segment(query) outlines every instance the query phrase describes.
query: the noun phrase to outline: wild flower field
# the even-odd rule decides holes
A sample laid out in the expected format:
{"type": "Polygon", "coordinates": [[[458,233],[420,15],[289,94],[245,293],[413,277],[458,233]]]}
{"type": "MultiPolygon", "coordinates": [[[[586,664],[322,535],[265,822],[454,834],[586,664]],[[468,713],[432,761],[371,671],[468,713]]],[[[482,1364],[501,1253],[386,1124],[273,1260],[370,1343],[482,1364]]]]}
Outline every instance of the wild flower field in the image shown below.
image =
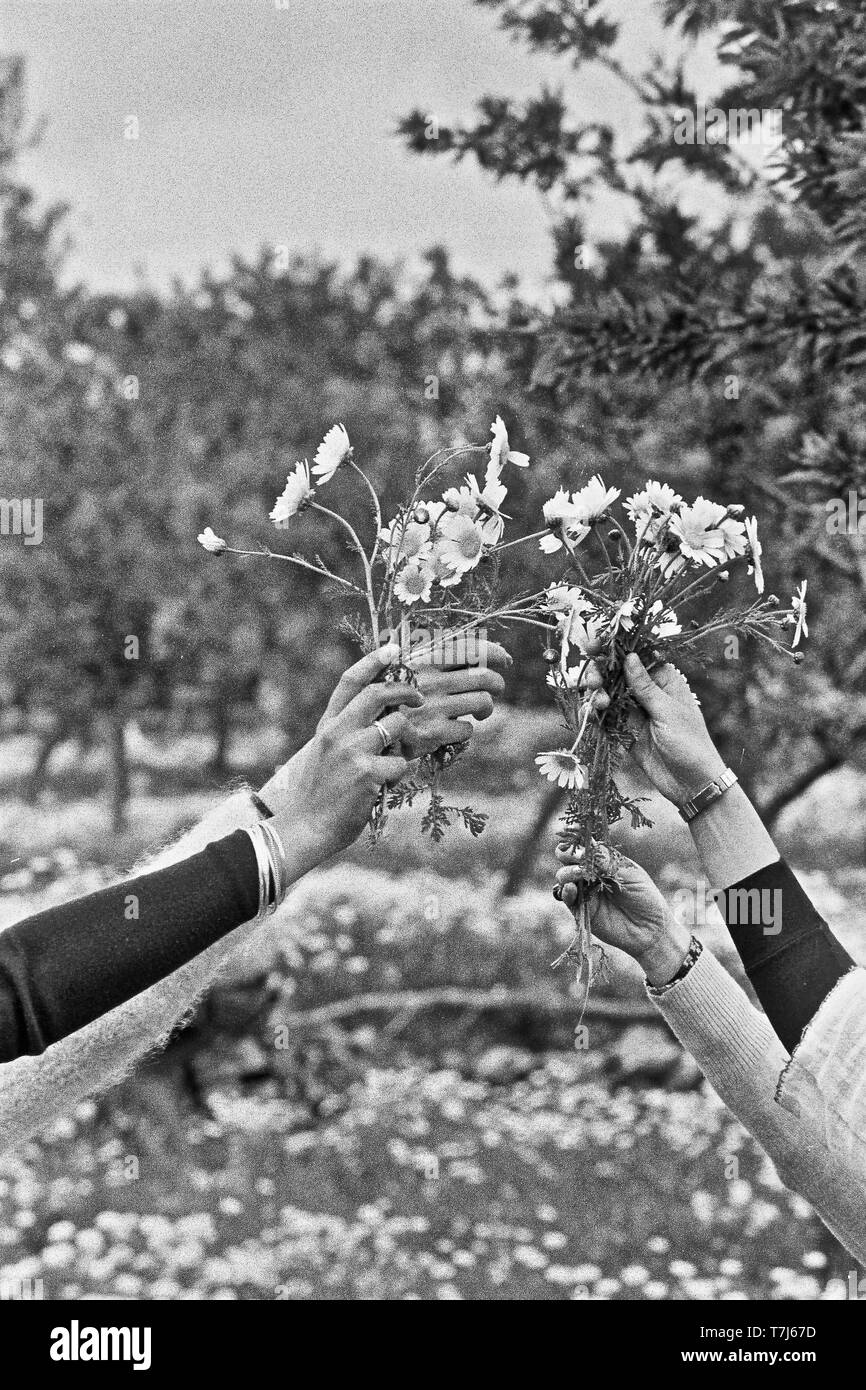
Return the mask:
{"type": "Polygon", "coordinates": [[[586,1080],[586,1058],[558,1053],[539,1056],[531,1075],[503,1087],[418,1062],[371,1068],[349,1088],[336,1112],[309,1129],[291,1131],[288,1110],[270,1089],[212,1092],[209,1118],[188,1117],[168,1131],[131,1086],[109,1104],[87,1105],[0,1169],[0,1248],[4,1280],[42,1280],[45,1297],[159,1299],[811,1299],[845,1296],[845,1264],[803,1202],[787,1193],[752,1141],[710,1094],[610,1088],[598,1079],[586,1080]],[[124,1167],[132,1150],[139,1154],[139,1178],[129,1182],[124,1167]],[[739,1162],[739,1179],[724,1179],[732,1158],[739,1162]]]}
{"type": "MultiPolygon", "coordinates": [[[[575,1052],[569,979],[549,968],[570,933],[570,919],[550,895],[544,847],[528,884],[514,900],[500,898],[501,866],[528,811],[522,788],[497,787],[504,813],[472,851],[455,835],[438,858],[408,865],[399,831],[372,855],[367,850],[304,881],[262,934],[258,954],[211,995],[191,1029],[117,1090],[61,1118],[38,1140],[0,1161],[0,1289],[41,1291],[44,1297],[156,1299],[843,1299],[851,1263],[803,1202],[782,1188],[769,1162],[656,1025],[638,1035],[638,1061],[626,1068],[619,1050],[631,1022],[589,1017],[586,1048],[575,1052]],[[362,995],[443,988],[533,991],[552,1008],[359,1012],[338,1029],[285,1027],[286,1017],[362,995]]],[[[6,872],[0,878],[0,924],[99,882],[106,836],[70,840],[71,806],[60,804],[53,815],[42,810],[37,855],[31,813],[19,806],[5,818],[6,872]]],[[[829,919],[862,958],[862,919],[853,909],[861,885],[812,873],[806,881],[829,919]]],[[[154,844],[203,803],[173,796],[135,803],[135,835],[154,844]]],[[[639,974],[619,957],[593,997],[645,1007],[639,974]]],[[[735,968],[720,928],[708,925],[702,935],[735,968]]],[[[659,876],[672,888],[683,871],[670,867],[659,876]]]]}

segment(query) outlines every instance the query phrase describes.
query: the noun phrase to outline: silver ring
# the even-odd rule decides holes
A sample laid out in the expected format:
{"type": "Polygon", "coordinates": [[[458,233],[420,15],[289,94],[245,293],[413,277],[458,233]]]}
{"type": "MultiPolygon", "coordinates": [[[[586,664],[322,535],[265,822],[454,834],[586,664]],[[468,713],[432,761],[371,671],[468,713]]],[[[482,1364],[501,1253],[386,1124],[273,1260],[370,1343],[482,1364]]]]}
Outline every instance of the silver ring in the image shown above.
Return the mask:
{"type": "Polygon", "coordinates": [[[386,752],[391,746],[393,742],[393,738],[384,724],[381,721],[375,720],[373,726],[379,734],[382,741],[381,753],[386,752]]]}

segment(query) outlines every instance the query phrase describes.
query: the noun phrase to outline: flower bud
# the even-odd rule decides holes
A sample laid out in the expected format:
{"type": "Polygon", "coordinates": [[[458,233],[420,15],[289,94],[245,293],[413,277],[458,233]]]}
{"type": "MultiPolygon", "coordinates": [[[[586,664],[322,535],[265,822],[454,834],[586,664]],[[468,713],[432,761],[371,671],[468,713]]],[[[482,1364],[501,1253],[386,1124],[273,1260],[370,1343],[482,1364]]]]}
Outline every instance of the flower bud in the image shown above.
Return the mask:
{"type": "Polygon", "coordinates": [[[420,525],[426,524],[429,520],[429,513],[426,507],[420,504],[414,511],[414,521],[420,525]]]}
{"type": "Polygon", "coordinates": [[[559,658],[559,654],[553,647],[547,647],[543,653],[543,659],[549,664],[553,664],[557,662],[559,658]]]}
{"type": "Polygon", "coordinates": [[[199,544],[210,553],[216,555],[223,554],[227,548],[227,542],[222,538],[216,535],[209,525],[197,538],[199,544]]]}

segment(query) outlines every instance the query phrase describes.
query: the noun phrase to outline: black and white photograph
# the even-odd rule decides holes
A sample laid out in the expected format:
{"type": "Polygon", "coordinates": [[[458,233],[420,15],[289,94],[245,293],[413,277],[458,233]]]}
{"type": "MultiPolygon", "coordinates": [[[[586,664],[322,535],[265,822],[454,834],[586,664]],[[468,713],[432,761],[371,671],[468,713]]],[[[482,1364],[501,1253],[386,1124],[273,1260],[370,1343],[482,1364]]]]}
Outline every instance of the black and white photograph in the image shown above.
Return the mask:
{"type": "MultiPolygon", "coordinates": [[[[866,1299],[866,0],[0,0],[0,1335],[53,1374],[93,1360],[164,1374],[160,1304],[195,1302],[567,1301],[655,1306],[600,1321],[597,1337],[663,1347],[667,1362],[822,1363],[824,1344],[811,1304],[866,1299]],[[46,1332],[26,1338],[24,1303],[46,1305],[46,1332]]],[[[239,1327],[240,1309],[200,1326],[239,1327]]]]}

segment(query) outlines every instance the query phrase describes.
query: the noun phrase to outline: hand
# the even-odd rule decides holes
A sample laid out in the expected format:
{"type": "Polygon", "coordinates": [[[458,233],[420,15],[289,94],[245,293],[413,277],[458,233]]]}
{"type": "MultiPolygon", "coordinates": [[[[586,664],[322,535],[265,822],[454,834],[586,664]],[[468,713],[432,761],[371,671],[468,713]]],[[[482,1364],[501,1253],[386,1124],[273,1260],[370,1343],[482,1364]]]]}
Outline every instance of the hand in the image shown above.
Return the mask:
{"type": "Polygon", "coordinates": [[[675,804],[681,804],[722,773],[726,766],[713,743],[696,700],[684,677],[675,667],[666,664],[651,676],[635,653],[625,657],[624,670],[628,687],[640,707],[633,715],[632,728],[637,737],[631,752],[638,764],[659,792],[675,804]]]}
{"type": "MultiPolygon", "coordinates": [[[[673,916],[660,892],[647,873],[629,857],[618,855],[616,869],[619,885],[610,892],[593,892],[590,901],[590,924],[594,936],[603,943],[622,950],[638,962],[651,985],[665,984],[674,976],[688,953],[691,935],[673,916]]],[[[584,852],[582,848],[571,851],[558,846],[556,853],[562,867],[557,871],[556,880],[562,888],[562,901],[572,910],[577,899],[577,886],[584,876],[584,852]]],[[[594,842],[593,853],[596,858],[607,856],[607,862],[600,865],[603,870],[610,866],[610,852],[603,846],[594,842]]]]}
{"type": "Polygon", "coordinates": [[[478,659],[476,665],[451,667],[423,664],[417,665],[418,686],[425,698],[424,706],[406,711],[410,730],[405,751],[407,756],[414,757],[433,752],[446,745],[465,744],[471,738],[473,727],[467,716],[480,720],[488,719],[494,708],[494,697],[504,693],[505,682],[496,667],[511,665],[511,657],[500,645],[481,641],[477,649],[478,659]]]}
{"type": "Polygon", "coordinates": [[[378,720],[388,732],[396,749],[411,737],[408,716],[395,707],[422,708],[424,695],[409,685],[372,683],[399,654],[399,648],[389,645],[364,657],[345,672],[334,692],[313,738],[262,787],[262,798],[274,813],[275,824],[292,859],[297,878],[326,858],[351,844],[366,824],[382,785],[398,782],[408,771],[408,760],[392,753],[384,757],[379,731],[372,725],[378,720]]]}

